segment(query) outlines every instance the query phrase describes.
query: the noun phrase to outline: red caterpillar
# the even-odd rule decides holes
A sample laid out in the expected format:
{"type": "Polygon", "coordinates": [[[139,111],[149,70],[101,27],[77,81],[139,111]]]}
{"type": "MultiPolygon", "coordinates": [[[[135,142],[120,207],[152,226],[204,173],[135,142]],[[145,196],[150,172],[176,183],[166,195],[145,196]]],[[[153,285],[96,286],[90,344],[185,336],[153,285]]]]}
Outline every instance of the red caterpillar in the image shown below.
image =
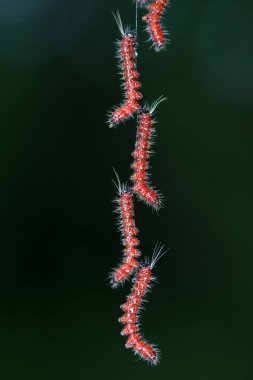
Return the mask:
{"type": "Polygon", "coordinates": [[[122,72],[123,82],[123,87],[125,91],[125,100],[121,106],[117,107],[114,111],[109,114],[109,123],[110,127],[116,126],[119,123],[126,120],[135,113],[135,112],[139,110],[139,106],[138,101],[142,98],[142,94],[138,90],[141,86],[140,82],[136,79],[140,76],[136,69],[136,32],[124,31],[121,19],[118,11],[117,14],[113,14],[120,31],[122,38],[118,43],[118,50],[119,66],[122,72]]]}
{"type": "Polygon", "coordinates": [[[117,207],[116,211],[119,215],[119,228],[122,236],[122,240],[124,247],[124,257],[121,264],[112,272],[110,276],[111,280],[111,284],[113,288],[114,288],[123,283],[139,266],[139,264],[136,260],[141,254],[137,247],[139,245],[139,241],[136,237],[138,233],[138,230],[135,225],[134,214],[133,199],[133,195],[132,191],[125,186],[120,184],[119,179],[116,173],[118,180],[118,191],[119,197],[114,201],[117,203],[117,207]]]}
{"type": "Polygon", "coordinates": [[[141,336],[139,332],[138,321],[138,316],[141,304],[145,295],[150,288],[150,282],[155,279],[152,276],[152,270],[158,260],[166,252],[163,252],[163,247],[159,243],[155,248],[151,263],[152,264],[145,264],[141,266],[134,280],[134,284],[131,292],[127,299],[127,302],[120,307],[124,312],[123,316],[119,318],[119,322],[125,325],[120,335],[129,336],[125,345],[126,348],[132,348],[137,355],[154,365],[158,364],[159,358],[157,348],[153,345],[146,342],[141,336]]]}
{"type": "Polygon", "coordinates": [[[148,177],[147,170],[148,166],[149,150],[151,143],[152,133],[153,135],[152,124],[153,126],[152,116],[158,104],[167,98],[160,97],[150,108],[146,107],[139,111],[138,120],[138,125],[135,149],[132,154],[134,158],[134,162],[131,166],[134,171],[133,175],[130,177],[133,182],[133,192],[137,194],[139,198],[145,201],[149,205],[155,208],[156,210],[160,208],[162,204],[161,200],[161,196],[148,185],[148,177]]]}
{"type": "Polygon", "coordinates": [[[151,41],[152,41],[156,51],[159,51],[165,47],[167,40],[164,36],[168,33],[162,29],[160,18],[164,11],[167,4],[168,4],[168,0],[153,0],[151,4],[147,5],[147,8],[149,11],[147,15],[143,17],[143,20],[147,22],[147,31],[149,32],[151,41]]]}

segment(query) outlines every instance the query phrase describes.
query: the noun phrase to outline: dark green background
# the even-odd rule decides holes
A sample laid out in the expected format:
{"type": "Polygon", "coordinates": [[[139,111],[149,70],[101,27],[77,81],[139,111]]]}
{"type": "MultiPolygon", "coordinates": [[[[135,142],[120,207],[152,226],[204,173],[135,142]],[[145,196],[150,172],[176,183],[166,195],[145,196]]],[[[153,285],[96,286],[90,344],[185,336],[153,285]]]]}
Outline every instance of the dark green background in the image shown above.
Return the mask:
{"type": "Polygon", "coordinates": [[[114,165],[124,182],[129,178],[131,157],[135,136],[134,120],[111,131],[105,123],[106,112],[121,99],[113,42],[119,35],[110,11],[119,7],[124,23],[134,22],[134,10],[130,2],[83,0],[0,0],[0,92],[1,128],[0,245],[1,249],[0,278],[0,377],[4,380],[23,380],[140,379],[248,380],[253,378],[252,361],[252,311],[253,271],[252,244],[253,184],[252,177],[253,147],[252,113],[253,95],[252,0],[175,0],[164,20],[171,32],[171,44],[166,52],[157,55],[145,45],[146,33],[140,33],[138,64],[142,82],[144,98],[151,102],[163,94],[169,99],[160,105],[156,114],[158,135],[152,160],[152,181],[164,194],[167,203],[158,216],[140,202],[136,203],[136,222],[140,230],[141,249],[144,255],[150,255],[157,240],[171,248],[154,271],[160,281],[154,287],[142,319],[143,332],[150,341],[157,343],[162,353],[161,363],[156,369],[136,360],[130,351],[125,349],[117,319],[121,314],[119,307],[129,292],[129,284],[119,290],[111,290],[106,279],[109,270],[117,263],[121,249],[111,201],[115,196],[115,188],[111,181],[114,165]]]}

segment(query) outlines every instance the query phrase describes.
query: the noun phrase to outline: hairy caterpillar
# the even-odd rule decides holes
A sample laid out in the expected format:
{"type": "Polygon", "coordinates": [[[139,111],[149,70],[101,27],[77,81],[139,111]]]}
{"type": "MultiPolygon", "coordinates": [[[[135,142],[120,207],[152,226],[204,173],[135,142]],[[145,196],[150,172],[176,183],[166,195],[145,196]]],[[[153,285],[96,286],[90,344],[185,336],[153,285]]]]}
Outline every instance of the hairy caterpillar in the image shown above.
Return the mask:
{"type": "Polygon", "coordinates": [[[168,0],[155,0],[150,4],[148,4],[146,8],[149,10],[148,14],[143,17],[143,20],[147,22],[147,30],[150,35],[150,38],[156,51],[159,51],[165,47],[167,41],[169,41],[164,37],[169,33],[163,29],[161,25],[161,17],[164,12],[166,7],[168,3],[168,0]]]}
{"type": "Polygon", "coordinates": [[[157,244],[154,251],[151,262],[150,264],[146,263],[140,266],[140,268],[133,282],[133,287],[131,292],[127,299],[127,302],[120,307],[124,312],[123,316],[119,318],[119,322],[125,325],[120,335],[128,336],[125,346],[127,348],[132,348],[138,356],[154,365],[158,364],[159,358],[159,353],[157,348],[152,344],[147,343],[141,336],[139,332],[138,316],[144,297],[150,288],[150,283],[156,279],[152,275],[152,271],[156,263],[165,252],[160,244],[157,244]]]}
{"type": "Polygon", "coordinates": [[[124,282],[139,266],[139,264],[136,260],[141,254],[137,247],[139,245],[139,241],[137,238],[138,230],[135,225],[134,211],[133,196],[133,192],[125,185],[120,184],[118,175],[116,174],[118,181],[117,187],[118,189],[118,197],[115,201],[117,205],[115,212],[119,214],[119,218],[118,222],[120,231],[122,236],[122,242],[124,246],[124,256],[122,262],[110,275],[110,282],[112,287],[116,287],[124,282]]]}
{"type": "Polygon", "coordinates": [[[152,116],[156,108],[160,102],[161,102],[167,99],[163,97],[159,97],[157,101],[152,104],[150,108],[147,106],[140,110],[138,116],[138,124],[136,140],[135,149],[132,155],[134,157],[134,161],[131,166],[134,171],[130,179],[133,181],[133,192],[137,194],[139,198],[156,209],[160,208],[162,204],[161,200],[161,196],[148,184],[148,176],[147,172],[148,166],[149,151],[151,143],[153,132],[154,134],[152,116]]]}
{"type": "Polygon", "coordinates": [[[121,34],[122,38],[120,41],[117,41],[117,56],[119,60],[119,66],[122,73],[123,85],[125,96],[125,100],[120,106],[115,108],[114,111],[109,114],[109,124],[111,128],[115,126],[122,121],[125,121],[137,111],[139,110],[139,106],[138,101],[142,98],[142,94],[138,90],[141,86],[140,82],[136,79],[140,76],[136,69],[136,33],[132,31],[124,31],[122,22],[118,11],[116,14],[113,13],[115,19],[121,34]]]}

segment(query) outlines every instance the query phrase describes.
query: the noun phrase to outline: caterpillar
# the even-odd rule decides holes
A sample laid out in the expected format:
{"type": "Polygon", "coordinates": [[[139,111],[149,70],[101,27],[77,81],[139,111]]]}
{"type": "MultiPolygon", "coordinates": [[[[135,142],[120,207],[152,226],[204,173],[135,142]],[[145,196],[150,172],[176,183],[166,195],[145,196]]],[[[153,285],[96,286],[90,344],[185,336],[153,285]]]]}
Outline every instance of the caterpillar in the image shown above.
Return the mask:
{"type": "Polygon", "coordinates": [[[119,214],[118,224],[122,237],[122,242],[124,246],[124,256],[122,262],[110,275],[110,282],[112,287],[115,288],[122,283],[140,266],[136,259],[141,255],[141,254],[137,247],[139,245],[139,241],[136,236],[138,235],[138,230],[135,225],[134,209],[133,198],[133,193],[127,186],[120,183],[119,178],[116,172],[115,173],[118,180],[118,184],[115,183],[118,189],[118,196],[115,201],[117,205],[115,212],[119,214]]]}
{"type": "Polygon", "coordinates": [[[161,17],[165,10],[165,7],[168,5],[169,1],[167,0],[153,0],[152,3],[147,5],[146,7],[148,10],[148,14],[146,15],[142,18],[147,24],[147,30],[150,36],[150,40],[153,42],[154,49],[158,52],[165,47],[168,40],[165,36],[169,33],[163,29],[161,25],[161,17]]]}
{"type": "Polygon", "coordinates": [[[139,106],[138,101],[142,98],[142,94],[138,90],[141,86],[140,82],[138,81],[139,75],[136,68],[136,57],[137,53],[136,46],[136,33],[133,31],[124,31],[121,19],[118,10],[117,13],[113,15],[115,19],[121,34],[122,38],[121,40],[117,41],[117,57],[119,60],[119,67],[122,73],[123,85],[125,96],[125,100],[120,106],[115,108],[112,112],[109,113],[109,120],[108,122],[110,127],[114,127],[121,122],[126,120],[139,110],[139,106]]]}
{"type": "Polygon", "coordinates": [[[159,352],[155,345],[147,343],[142,337],[139,331],[138,315],[145,296],[150,289],[151,285],[149,284],[156,279],[152,275],[152,271],[155,265],[160,258],[167,251],[163,251],[164,246],[157,244],[152,257],[151,263],[149,265],[147,262],[140,266],[139,270],[133,282],[132,290],[125,303],[121,305],[121,308],[125,313],[117,320],[124,325],[121,335],[128,337],[125,347],[133,349],[136,355],[154,365],[158,364],[159,358],[159,352]]]}
{"type": "Polygon", "coordinates": [[[135,149],[132,155],[134,157],[134,161],[131,167],[133,169],[133,173],[131,179],[133,182],[133,186],[132,190],[138,197],[152,207],[157,210],[162,206],[162,198],[148,183],[148,176],[147,172],[148,166],[149,150],[152,143],[152,137],[154,133],[153,125],[152,116],[156,108],[160,102],[161,102],[167,99],[162,96],[149,107],[147,105],[139,111],[138,118],[138,123],[137,134],[136,138],[135,149]]]}

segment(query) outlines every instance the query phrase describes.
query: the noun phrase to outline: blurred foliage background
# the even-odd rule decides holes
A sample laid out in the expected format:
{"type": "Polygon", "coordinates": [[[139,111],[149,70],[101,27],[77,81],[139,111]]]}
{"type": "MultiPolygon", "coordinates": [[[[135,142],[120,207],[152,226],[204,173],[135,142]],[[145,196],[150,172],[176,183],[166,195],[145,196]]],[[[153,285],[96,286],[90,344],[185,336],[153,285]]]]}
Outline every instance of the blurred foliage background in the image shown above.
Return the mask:
{"type": "Polygon", "coordinates": [[[131,2],[84,0],[0,0],[0,12],[1,148],[0,226],[1,236],[0,290],[1,296],[0,327],[0,374],[2,380],[56,380],[93,378],[199,380],[252,380],[252,319],[253,267],[252,247],[253,183],[252,179],[253,145],[252,115],[253,95],[252,0],[190,0],[173,2],[163,22],[171,32],[171,44],[166,52],[157,55],[145,45],[146,33],[140,33],[138,62],[144,98],[151,102],[163,94],[169,99],[157,109],[157,136],[154,155],[151,160],[153,182],[164,194],[167,203],[158,216],[140,202],[136,203],[136,222],[140,230],[141,249],[144,255],[151,255],[156,241],[163,241],[170,250],[155,269],[159,281],[154,287],[142,319],[143,332],[150,341],[157,343],[162,352],[161,364],[155,369],[137,361],[129,350],[125,350],[117,319],[121,314],[120,307],[129,291],[129,285],[114,292],[108,286],[107,274],[118,260],[121,248],[111,201],[117,192],[111,181],[114,165],[123,182],[128,179],[135,134],[135,121],[111,131],[105,123],[106,112],[121,99],[113,41],[120,36],[110,11],[119,8],[124,24],[134,23],[134,9],[131,2]]]}

